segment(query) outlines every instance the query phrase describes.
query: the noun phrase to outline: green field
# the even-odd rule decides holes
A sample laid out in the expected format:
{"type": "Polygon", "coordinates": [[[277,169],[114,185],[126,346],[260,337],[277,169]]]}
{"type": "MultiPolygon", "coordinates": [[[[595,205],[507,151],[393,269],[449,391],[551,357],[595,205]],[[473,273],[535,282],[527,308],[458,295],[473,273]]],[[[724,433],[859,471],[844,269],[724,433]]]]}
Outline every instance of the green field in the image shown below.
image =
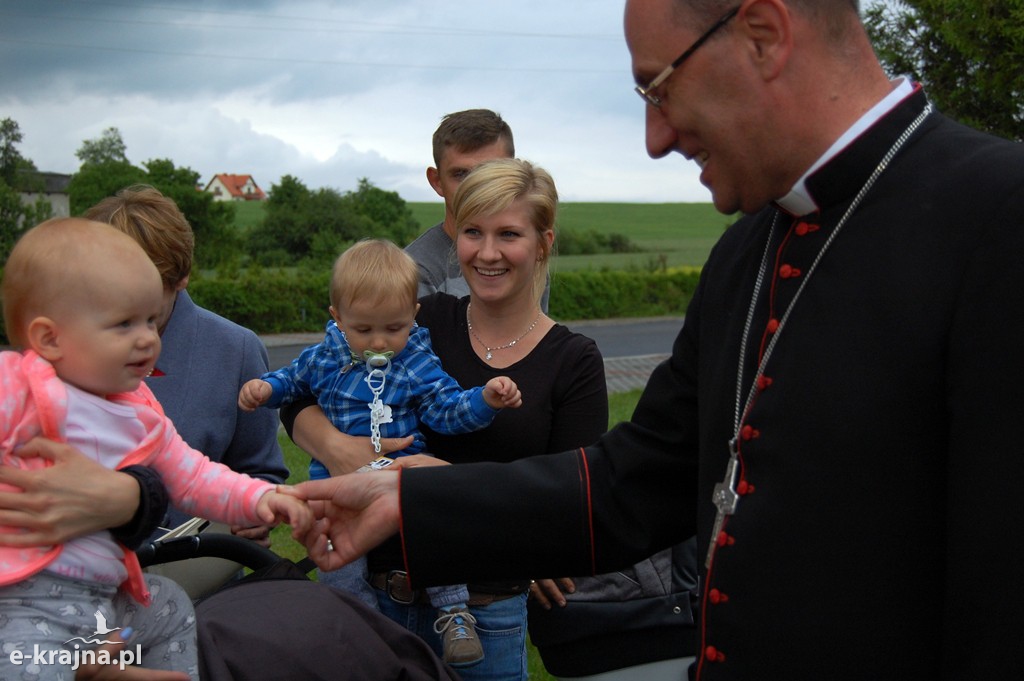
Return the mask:
{"type": "Polygon", "coordinates": [[[244,232],[248,231],[260,223],[263,219],[265,211],[265,203],[260,201],[238,201],[233,203],[236,209],[235,226],[239,229],[244,232]]]}
{"type": "MultiPolygon", "coordinates": [[[[556,229],[565,229],[584,232],[593,230],[603,234],[623,234],[642,249],[640,253],[569,256],[558,256],[554,262],[554,271],[569,271],[583,269],[629,269],[634,267],[645,268],[652,262],[661,263],[661,255],[667,267],[684,265],[698,266],[703,264],[712,246],[732,220],[718,213],[710,203],[637,204],[633,203],[569,203],[560,204],[556,229]]],[[[416,218],[425,229],[443,219],[443,204],[439,202],[409,202],[408,205],[416,218]]]]}
{"type": "MultiPolygon", "coordinates": [[[[604,234],[622,234],[643,250],[637,253],[560,256],[553,261],[553,271],[570,271],[584,269],[650,269],[654,266],[699,266],[703,264],[711,248],[725,229],[733,220],[718,213],[710,203],[677,203],[655,204],[617,203],[571,203],[560,203],[556,229],[566,229],[580,232],[595,231],[604,234]]],[[[408,206],[424,231],[444,218],[443,202],[407,202],[408,206]]],[[[237,202],[236,207],[236,226],[244,232],[263,220],[263,202],[237,202]]]]}

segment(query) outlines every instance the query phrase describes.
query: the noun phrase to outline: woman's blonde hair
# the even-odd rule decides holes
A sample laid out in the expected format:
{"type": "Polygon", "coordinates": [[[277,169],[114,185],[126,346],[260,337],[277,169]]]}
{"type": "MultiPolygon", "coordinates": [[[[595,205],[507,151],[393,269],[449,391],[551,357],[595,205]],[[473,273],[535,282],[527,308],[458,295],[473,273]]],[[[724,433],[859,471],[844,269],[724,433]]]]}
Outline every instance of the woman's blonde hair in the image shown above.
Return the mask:
{"type": "MultiPolygon", "coordinates": [[[[452,201],[452,209],[457,233],[468,223],[476,218],[500,213],[519,200],[525,201],[529,211],[529,218],[539,237],[548,231],[554,233],[558,201],[557,189],[550,174],[542,168],[522,159],[495,159],[481,164],[474,168],[459,186],[452,201]]],[[[541,255],[534,282],[535,293],[539,299],[546,282],[552,247],[546,239],[539,238],[541,255]]]]}
{"type": "Polygon", "coordinates": [[[398,298],[406,298],[412,307],[416,303],[419,278],[418,267],[411,257],[391,241],[381,239],[362,239],[349,248],[340,255],[333,266],[330,295],[331,304],[337,311],[357,300],[368,300],[376,302],[398,298]]]}
{"type": "Polygon", "coordinates": [[[85,212],[85,218],[109,224],[133,238],[149,256],[159,271],[165,288],[174,289],[190,274],[193,264],[194,234],[187,220],[173,200],[167,197],[154,187],[146,185],[132,185],[101,201],[85,212]]]}

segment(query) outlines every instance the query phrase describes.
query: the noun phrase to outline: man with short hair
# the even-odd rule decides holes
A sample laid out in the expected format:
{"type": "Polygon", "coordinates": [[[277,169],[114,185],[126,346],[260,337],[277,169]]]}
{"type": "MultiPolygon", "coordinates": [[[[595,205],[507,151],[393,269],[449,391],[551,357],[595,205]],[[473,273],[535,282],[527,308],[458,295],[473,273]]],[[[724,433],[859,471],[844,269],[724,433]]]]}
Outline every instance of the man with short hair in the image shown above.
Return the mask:
{"type": "MultiPolygon", "coordinates": [[[[445,115],[432,138],[434,165],[426,169],[427,180],[438,195],[445,199],[445,216],[443,221],[430,228],[404,248],[417,263],[420,275],[419,297],[440,291],[460,298],[469,294],[469,288],[462,274],[455,250],[456,227],[450,203],[459,185],[475,167],[489,160],[515,157],[513,134],[511,129],[498,113],[485,109],[471,109],[445,115]]],[[[548,311],[550,285],[548,281],[541,299],[541,310],[548,311]]]]}
{"type": "Polygon", "coordinates": [[[441,291],[459,297],[470,294],[455,254],[456,227],[450,203],[458,187],[473,168],[486,161],[501,158],[512,158],[515,154],[512,130],[499,114],[487,109],[471,109],[445,115],[433,136],[433,151],[434,165],[426,169],[426,177],[432,188],[445,202],[445,216],[443,221],[433,226],[408,245],[405,250],[418,264],[420,275],[419,297],[441,291]]]}

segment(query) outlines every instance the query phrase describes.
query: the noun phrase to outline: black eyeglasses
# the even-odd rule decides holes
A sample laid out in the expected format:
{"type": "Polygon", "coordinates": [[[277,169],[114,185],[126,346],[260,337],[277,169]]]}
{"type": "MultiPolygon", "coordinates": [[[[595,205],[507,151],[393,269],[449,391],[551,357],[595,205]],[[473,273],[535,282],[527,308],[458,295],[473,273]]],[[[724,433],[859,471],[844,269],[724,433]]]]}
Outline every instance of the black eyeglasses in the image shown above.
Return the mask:
{"type": "Polygon", "coordinates": [[[740,7],[736,7],[723,16],[702,35],[675,60],[660,73],[646,86],[637,85],[634,90],[648,103],[657,108],[661,106],[662,100],[654,91],[670,77],[672,73],[712,36],[738,13],[740,7]]]}

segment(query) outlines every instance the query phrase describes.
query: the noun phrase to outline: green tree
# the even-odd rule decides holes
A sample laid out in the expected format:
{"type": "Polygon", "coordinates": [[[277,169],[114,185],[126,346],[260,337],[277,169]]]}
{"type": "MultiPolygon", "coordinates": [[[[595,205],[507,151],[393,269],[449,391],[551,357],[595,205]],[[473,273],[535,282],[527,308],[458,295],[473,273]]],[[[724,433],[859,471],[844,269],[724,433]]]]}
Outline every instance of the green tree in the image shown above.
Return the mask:
{"type": "Polygon", "coordinates": [[[1020,66],[1024,58],[1024,0],[889,0],[872,5],[865,13],[865,23],[879,57],[890,75],[908,75],[923,84],[930,97],[941,111],[971,126],[1014,140],[1024,140],[1024,70],[1020,66]]]}
{"type": "Polygon", "coordinates": [[[74,174],[68,188],[71,215],[80,215],[93,205],[123,188],[134,184],[146,182],[146,171],[131,164],[126,157],[126,146],[117,127],[110,127],[105,130],[99,138],[84,141],[76,153],[82,164],[78,172],[74,174]]]}
{"type": "Polygon", "coordinates": [[[89,208],[104,198],[113,195],[122,188],[135,184],[147,182],[148,177],[146,171],[133,165],[127,161],[106,161],[98,163],[86,163],[73,175],[68,188],[71,215],[81,215],[89,208]]]}
{"type": "Polygon", "coordinates": [[[250,234],[249,245],[251,257],[264,265],[293,265],[303,262],[313,265],[321,265],[331,255],[336,256],[346,242],[354,240],[359,228],[352,225],[354,213],[339,193],[331,189],[310,190],[294,176],[285,175],[279,184],[272,186],[269,198],[266,203],[266,216],[263,223],[250,234]]]}
{"type": "Polygon", "coordinates": [[[80,215],[104,198],[114,195],[122,189],[137,184],[150,184],[175,201],[192,227],[196,237],[195,260],[197,267],[211,268],[236,263],[242,254],[241,242],[233,227],[235,214],[234,206],[226,202],[215,202],[211,195],[197,190],[199,173],[187,167],[177,167],[170,159],[155,159],[145,162],[142,169],[127,161],[125,144],[117,127],[106,129],[100,138],[85,141],[75,155],[83,162],[80,169],[72,178],[69,188],[71,214],[80,215]]]}
{"type": "Polygon", "coordinates": [[[272,185],[269,198],[265,204],[265,217],[262,223],[251,231],[248,236],[248,249],[251,256],[255,261],[268,266],[280,266],[293,264],[296,259],[305,256],[309,250],[312,234],[301,214],[304,206],[310,200],[311,192],[300,180],[290,175],[284,175],[278,184],[272,185]]]}
{"type": "Polygon", "coordinates": [[[397,192],[384,190],[375,186],[366,178],[360,178],[356,191],[345,194],[346,202],[350,204],[355,212],[371,222],[370,229],[372,235],[389,239],[403,246],[413,239],[420,231],[420,226],[405,202],[397,192]]]}
{"type": "Polygon", "coordinates": [[[11,118],[4,118],[0,123],[0,262],[5,262],[17,238],[27,228],[52,216],[51,205],[42,197],[33,204],[27,204],[22,201],[21,193],[40,191],[44,184],[33,163],[22,156],[18,148],[23,138],[19,124],[11,118]]]}
{"type": "Polygon", "coordinates": [[[23,137],[18,123],[10,118],[4,118],[0,123],[0,179],[9,187],[14,187],[17,183],[17,177],[20,170],[26,166],[31,166],[31,162],[23,158],[17,147],[22,141],[23,137]]]}
{"type": "Polygon", "coordinates": [[[195,261],[201,267],[212,268],[236,262],[242,254],[241,241],[234,228],[235,208],[232,202],[216,202],[211,194],[196,189],[201,174],[187,167],[176,167],[170,159],[155,159],[144,163],[146,170],[146,182],[159,190],[174,201],[185,216],[195,233],[195,261]]]}
{"type": "Polygon", "coordinates": [[[110,162],[127,163],[126,146],[119,130],[115,127],[110,127],[103,131],[101,137],[91,140],[85,140],[76,152],[76,157],[84,164],[100,164],[110,162]]]}

